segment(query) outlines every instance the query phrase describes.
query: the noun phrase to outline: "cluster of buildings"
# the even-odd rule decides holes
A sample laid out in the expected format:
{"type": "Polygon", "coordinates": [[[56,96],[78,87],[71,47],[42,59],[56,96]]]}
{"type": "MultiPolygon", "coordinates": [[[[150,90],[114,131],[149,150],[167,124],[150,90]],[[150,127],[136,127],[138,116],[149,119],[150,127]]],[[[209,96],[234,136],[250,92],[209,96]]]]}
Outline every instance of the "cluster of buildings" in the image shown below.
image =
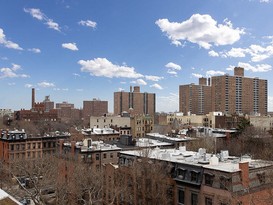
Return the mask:
{"type": "MultiPolygon", "coordinates": [[[[56,132],[46,136],[30,136],[23,131],[0,130],[0,159],[6,163],[21,159],[34,159],[41,158],[45,155],[56,154],[63,157],[72,155],[78,161],[96,170],[104,169],[107,183],[114,183],[112,174],[117,173],[126,177],[122,185],[128,191],[116,197],[116,204],[159,204],[152,196],[148,197],[146,193],[161,193],[158,189],[159,185],[163,190],[161,196],[167,195],[168,200],[161,204],[177,204],[206,205],[219,204],[224,205],[269,204],[273,190],[273,161],[253,160],[248,156],[230,156],[228,150],[222,150],[218,153],[207,153],[205,149],[201,148],[196,152],[186,150],[187,145],[195,142],[196,138],[189,136],[188,132],[194,130],[201,135],[214,133],[225,137],[229,137],[236,133],[236,127],[242,118],[247,118],[253,125],[268,131],[273,129],[273,119],[267,111],[267,80],[244,77],[244,68],[234,67],[234,76],[225,75],[199,79],[199,85],[192,84],[179,86],[179,113],[156,113],[156,97],[154,93],[141,93],[139,86],[130,87],[130,92],[121,91],[114,93],[114,114],[108,114],[108,102],[95,99],[88,101],[83,101],[83,109],[76,109],[73,104],[66,102],[55,104],[47,95],[43,102],[35,103],[35,89],[32,89],[31,110],[21,110],[13,112],[13,119],[29,122],[40,120],[44,121],[63,122],[80,121],[89,126],[87,129],[77,130],[78,136],[73,138],[73,134],[56,132]],[[158,178],[160,173],[155,173],[152,178],[142,175],[133,174],[127,170],[134,169],[133,165],[148,159],[148,165],[161,164],[167,173],[163,181],[166,186],[162,186],[162,179],[158,178]],[[144,156],[142,150],[148,150],[144,156]]],[[[104,192],[104,201],[110,200],[113,193],[111,186],[106,186],[104,192]]],[[[6,110],[0,110],[4,117],[10,111],[6,110]]]]}
{"type": "Polygon", "coordinates": [[[207,114],[215,111],[230,114],[236,113],[240,114],[257,115],[266,115],[268,106],[268,93],[267,80],[256,78],[244,77],[244,68],[238,67],[234,67],[234,76],[227,75],[218,76],[214,76],[208,79],[204,78],[199,78],[199,85],[192,84],[179,86],[179,111],[187,115],[193,114],[200,115],[207,114]]]}

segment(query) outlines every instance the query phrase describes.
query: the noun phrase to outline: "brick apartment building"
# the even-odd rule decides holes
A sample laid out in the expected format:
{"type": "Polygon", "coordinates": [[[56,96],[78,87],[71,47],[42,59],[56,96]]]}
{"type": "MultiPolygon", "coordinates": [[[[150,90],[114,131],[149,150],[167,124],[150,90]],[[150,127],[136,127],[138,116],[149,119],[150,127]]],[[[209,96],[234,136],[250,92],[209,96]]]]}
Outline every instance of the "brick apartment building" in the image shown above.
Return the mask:
{"type": "Polygon", "coordinates": [[[130,88],[130,92],[126,92],[122,91],[118,92],[114,92],[114,114],[117,115],[121,115],[123,111],[130,112],[128,113],[135,114],[148,114],[152,116],[154,116],[155,112],[155,105],[156,101],[155,96],[156,98],[155,93],[145,93],[147,92],[141,93],[140,91],[140,87],[135,85],[133,91],[131,86],[130,88]]]}
{"type": "Polygon", "coordinates": [[[11,162],[15,160],[25,159],[29,159],[42,158],[44,155],[53,154],[56,152],[57,144],[60,139],[66,139],[71,136],[68,134],[52,136],[40,137],[42,136],[32,137],[28,136],[24,131],[17,131],[1,130],[0,145],[0,158],[3,162],[7,163],[11,162]]]}
{"type": "Polygon", "coordinates": [[[153,132],[154,128],[154,117],[149,115],[142,114],[138,114],[131,117],[131,129],[133,138],[136,138],[145,137],[146,133],[148,133],[153,132]]]}
{"type": "Polygon", "coordinates": [[[70,103],[63,101],[65,102],[60,103],[56,103],[56,108],[55,110],[57,111],[58,117],[62,122],[66,122],[77,121],[81,120],[82,113],[80,109],[78,109],[74,108],[74,104],[70,103]]]}
{"type": "Polygon", "coordinates": [[[116,146],[117,145],[112,145],[104,143],[101,141],[94,141],[90,138],[87,138],[82,141],[78,142],[75,141],[71,141],[61,140],[59,146],[59,151],[62,156],[73,156],[77,161],[87,165],[94,170],[100,170],[102,166],[102,165],[111,163],[114,164],[118,164],[118,154],[121,150],[122,149],[116,146]]]}
{"type": "Polygon", "coordinates": [[[267,91],[267,80],[255,78],[244,77],[244,68],[238,67],[234,67],[234,76],[226,75],[218,76],[214,76],[209,79],[206,85],[206,79],[204,78],[199,79],[199,85],[189,84],[191,85],[179,85],[179,111],[184,113],[184,115],[193,114],[206,114],[210,112],[218,111],[229,114],[239,113],[248,114],[257,114],[266,115],[268,106],[267,99],[268,94],[267,91]]]}
{"type": "Polygon", "coordinates": [[[184,113],[184,115],[196,114],[201,115],[209,113],[211,110],[211,89],[210,84],[207,84],[207,79],[205,78],[200,78],[199,81],[199,85],[192,84],[186,85],[180,85],[179,88],[179,111],[184,113]]]}
{"type": "Polygon", "coordinates": [[[90,120],[90,117],[100,117],[106,115],[108,112],[108,101],[104,101],[97,99],[94,98],[93,100],[89,101],[83,101],[83,117],[85,124],[88,124],[90,120]]]}
{"type": "MultiPolygon", "coordinates": [[[[150,150],[149,154],[145,157],[138,151],[121,151],[119,159],[119,168],[108,166],[105,169],[109,169],[109,173],[116,172],[125,177],[121,184],[127,190],[118,196],[116,204],[167,204],[182,205],[186,204],[195,205],[210,205],[214,204],[225,205],[245,205],[254,204],[265,205],[272,204],[272,197],[273,189],[272,185],[273,179],[272,171],[273,165],[273,161],[253,160],[246,156],[240,157],[229,156],[227,151],[223,151],[217,156],[206,153],[204,149],[201,149],[197,152],[191,152],[182,147],[178,149],[166,149],[162,150],[157,148],[150,150]],[[150,176],[149,174],[145,175],[145,167],[152,172],[153,168],[158,163],[162,163],[163,169],[157,168],[157,174],[150,176]],[[145,160],[148,166],[143,165],[143,169],[138,173],[134,171],[136,169],[135,162],[140,166],[145,160]],[[167,171],[164,179],[162,175],[163,170],[167,171]],[[166,201],[164,201],[163,195],[167,193],[166,201]],[[158,198],[163,200],[159,203],[158,198]]],[[[105,198],[111,196],[111,190],[107,188],[105,198]]],[[[110,176],[107,180],[112,180],[110,176]]]]}

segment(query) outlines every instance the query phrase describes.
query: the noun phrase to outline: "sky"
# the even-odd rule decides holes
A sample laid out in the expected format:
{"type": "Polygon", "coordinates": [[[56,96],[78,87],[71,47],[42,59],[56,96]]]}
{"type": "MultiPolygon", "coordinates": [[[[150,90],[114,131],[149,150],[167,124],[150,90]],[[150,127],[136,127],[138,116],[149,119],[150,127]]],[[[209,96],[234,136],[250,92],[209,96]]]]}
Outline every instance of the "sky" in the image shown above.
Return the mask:
{"type": "Polygon", "coordinates": [[[156,112],[174,112],[179,110],[179,85],[194,83],[198,85],[198,78],[216,76],[227,74],[233,75],[233,68],[237,66],[244,67],[246,77],[255,77],[268,80],[268,110],[273,112],[273,11],[273,0],[174,0],[170,1],[160,0],[71,0],[0,0],[0,109],[31,109],[31,88],[36,88],[36,101],[41,103],[48,94],[55,103],[66,101],[70,103],[74,103],[76,108],[82,108],[84,100],[98,99],[108,101],[109,112],[113,111],[113,93],[122,90],[128,92],[131,86],[140,86],[140,92],[156,93],[156,112]]]}

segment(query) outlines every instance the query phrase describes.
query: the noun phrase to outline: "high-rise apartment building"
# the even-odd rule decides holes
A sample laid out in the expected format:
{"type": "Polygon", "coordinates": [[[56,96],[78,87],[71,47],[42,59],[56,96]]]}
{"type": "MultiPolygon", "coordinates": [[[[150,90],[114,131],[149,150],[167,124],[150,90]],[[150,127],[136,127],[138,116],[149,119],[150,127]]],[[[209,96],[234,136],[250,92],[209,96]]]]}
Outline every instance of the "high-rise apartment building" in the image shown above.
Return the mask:
{"type": "Polygon", "coordinates": [[[114,114],[120,115],[124,111],[134,114],[148,114],[154,116],[155,112],[155,93],[146,93],[148,92],[141,93],[140,91],[140,87],[135,85],[133,91],[131,86],[130,88],[130,92],[126,92],[122,91],[118,92],[114,92],[114,114]]]}
{"type": "Polygon", "coordinates": [[[214,76],[209,79],[207,86],[204,78],[199,79],[199,85],[189,84],[191,85],[180,85],[179,90],[179,111],[184,113],[185,115],[189,114],[207,114],[210,112],[219,111],[225,113],[232,114],[236,113],[251,114],[255,114],[266,115],[267,113],[268,102],[267,101],[267,80],[256,78],[244,77],[244,68],[238,67],[234,67],[234,76],[227,75],[218,76],[214,76]]]}
{"type": "Polygon", "coordinates": [[[179,111],[184,113],[186,115],[192,114],[196,114],[200,115],[209,113],[211,110],[211,88],[209,84],[209,80],[207,84],[207,78],[200,78],[199,81],[199,85],[192,84],[184,85],[180,85],[179,88],[179,111]]]}
{"type": "Polygon", "coordinates": [[[89,101],[83,101],[83,116],[86,120],[87,117],[89,122],[91,116],[95,116],[98,117],[103,116],[108,113],[108,101],[103,101],[99,99],[94,98],[93,100],[89,101]]]}
{"type": "Polygon", "coordinates": [[[225,113],[230,113],[257,114],[266,115],[267,113],[268,102],[267,101],[267,80],[255,78],[244,77],[244,68],[238,67],[234,67],[234,76],[227,75],[219,76],[215,76],[211,77],[212,104],[212,111],[221,111],[225,113]]]}

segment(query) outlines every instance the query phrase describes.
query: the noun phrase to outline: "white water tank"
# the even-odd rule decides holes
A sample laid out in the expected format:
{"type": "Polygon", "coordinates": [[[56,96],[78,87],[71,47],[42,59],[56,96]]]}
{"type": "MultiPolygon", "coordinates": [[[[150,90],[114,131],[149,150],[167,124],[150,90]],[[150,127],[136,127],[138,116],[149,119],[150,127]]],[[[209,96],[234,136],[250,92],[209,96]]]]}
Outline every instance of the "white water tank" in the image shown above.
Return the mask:
{"type": "Polygon", "coordinates": [[[219,164],[219,160],[217,156],[216,158],[216,155],[213,155],[210,159],[210,165],[218,165],[219,164]]]}

